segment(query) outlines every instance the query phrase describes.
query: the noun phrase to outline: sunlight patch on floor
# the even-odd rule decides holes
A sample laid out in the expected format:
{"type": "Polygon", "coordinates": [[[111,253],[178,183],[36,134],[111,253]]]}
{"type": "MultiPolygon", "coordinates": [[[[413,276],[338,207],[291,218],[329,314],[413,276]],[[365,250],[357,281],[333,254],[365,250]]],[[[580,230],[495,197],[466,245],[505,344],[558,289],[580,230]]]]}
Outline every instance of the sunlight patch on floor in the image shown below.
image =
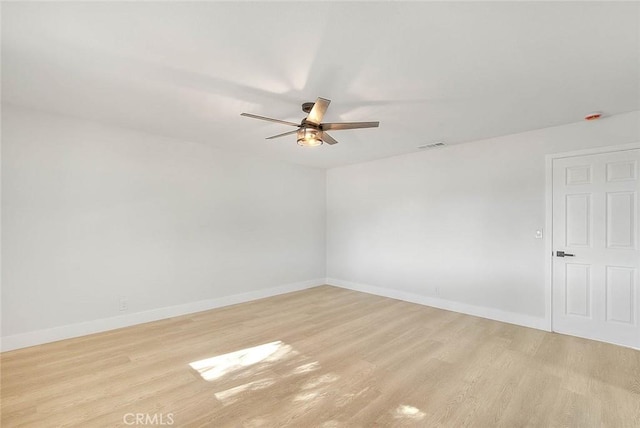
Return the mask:
{"type": "Polygon", "coordinates": [[[336,399],[336,406],[338,407],[342,407],[347,405],[351,402],[370,390],[370,387],[366,387],[355,393],[349,392],[351,393],[346,393],[342,394],[339,398],[336,399]]]}
{"type": "Polygon", "coordinates": [[[254,391],[263,389],[267,388],[275,383],[275,379],[267,378],[251,382],[232,388],[216,393],[215,392],[215,397],[225,405],[231,404],[239,398],[238,395],[246,391],[254,391]]]}
{"type": "Polygon", "coordinates": [[[255,418],[250,420],[243,423],[243,426],[247,428],[257,428],[262,427],[269,426],[269,422],[267,419],[261,418],[255,418]]]}
{"type": "Polygon", "coordinates": [[[406,419],[419,420],[423,419],[426,415],[426,414],[417,408],[409,405],[400,405],[395,411],[394,417],[397,419],[403,418],[406,419]]]}
{"type": "Polygon", "coordinates": [[[335,381],[339,379],[338,375],[331,373],[326,374],[322,375],[310,380],[303,385],[301,389],[309,389],[317,387],[323,384],[330,383],[335,381]]]}
{"type": "Polygon", "coordinates": [[[300,387],[302,391],[294,397],[293,402],[305,402],[307,406],[312,406],[315,401],[322,399],[326,396],[330,383],[335,381],[340,378],[337,374],[329,373],[315,377],[300,387]]]}
{"type": "Polygon", "coordinates": [[[297,395],[296,396],[293,401],[297,402],[300,401],[309,401],[315,399],[319,394],[320,393],[316,391],[313,391],[309,392],[301,393],[297,395]]]}
{"type": "Polygon", "coordinates": [[[278,360],[288,353],[293,351],[292,347],[280,341],[268,343],[213,357],[193,362],[189,364],[193,369],[197,371],[204,380],[209,381],[213,381],[218,379],[225,375],[262,362],[270,362],[278,360]]]}
{"type": "Polygon", "coordinates": [[[301,374],[313,371],[320,369],[320,364],[317,362],[319,361],[316,361],[296,367],[292,372],[292,374],[301,374]]]}

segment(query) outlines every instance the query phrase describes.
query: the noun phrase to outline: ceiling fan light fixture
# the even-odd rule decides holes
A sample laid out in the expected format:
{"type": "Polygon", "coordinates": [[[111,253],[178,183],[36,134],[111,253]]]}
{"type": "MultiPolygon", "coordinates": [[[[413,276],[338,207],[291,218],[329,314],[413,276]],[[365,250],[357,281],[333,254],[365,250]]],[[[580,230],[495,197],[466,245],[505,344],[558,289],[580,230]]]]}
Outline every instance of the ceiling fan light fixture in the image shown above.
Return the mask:
{"type": "Polygon", "coordinates": [[[313,128],[305,127],[298,130],[297,135],[297,144],[304,147],[314,147],[319,146],[323,144],[319,130],[313,128]]]}
{"type": "Polygon", "coordinates": [[[334,145],[339,142],[325,131],[333,131],[364,128],[377,128],[380,122],[353,122],[321,123],[324,115],[330,103],[330,100],[318,97],[316,102],[311,102],[303,103],[302,107],[304,112],[309,114],[298,125],[296,123],[248,113],[241,113],[241,115],[252,118],[292,126],[298,129],[265,138],[269,140],[286,136],[296,134],[297,138],[297,144],[304,147],[316,147],[325,143],[328,145],[334,145]]]}

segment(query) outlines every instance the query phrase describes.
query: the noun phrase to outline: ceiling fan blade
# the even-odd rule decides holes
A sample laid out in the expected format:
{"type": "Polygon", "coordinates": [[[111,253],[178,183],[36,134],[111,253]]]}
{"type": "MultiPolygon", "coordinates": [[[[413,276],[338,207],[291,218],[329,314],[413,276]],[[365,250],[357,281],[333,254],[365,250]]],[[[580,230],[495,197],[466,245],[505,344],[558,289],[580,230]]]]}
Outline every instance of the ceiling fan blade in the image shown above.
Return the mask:
{"type": "Polygon", "coordinates": [[[320,124],[325,113],[331,101],[323,98],[318,97],[313,107],[307,116],[306,121],[316,125],[320,124]]]}
{"type": "Polygon", "coordinates": [[[284,124],[292,126],[299,127],[300,125],[295,123],[266,117],[247,113],[241,113],[241,116],[244,116],[256,119],[258,119],[272,122],[284,124]]]}
{"type": "Polygon", "coordinates": [[[285,136],[292,134],[294,134],[298,132],[298,130],[293,130],[288,132],[276,135],[269,137],[265,138],[268,139],[273,139],[285,136]]]}
{"type": "Polygon", "coordinates": [[[322,130],[342,130],[364,128],[373,128],[379,126],[379,122],[346,122],[344,123],[324,123],[320,125],[322,130]]]}
{"type": "Polygon", "coordinates": [[[324,142],[330,145],[336,144],[339,142],[336,140],[327,133],[326,132],[322,132],[322,136],[321,138],[323,141],[324,142]]]}

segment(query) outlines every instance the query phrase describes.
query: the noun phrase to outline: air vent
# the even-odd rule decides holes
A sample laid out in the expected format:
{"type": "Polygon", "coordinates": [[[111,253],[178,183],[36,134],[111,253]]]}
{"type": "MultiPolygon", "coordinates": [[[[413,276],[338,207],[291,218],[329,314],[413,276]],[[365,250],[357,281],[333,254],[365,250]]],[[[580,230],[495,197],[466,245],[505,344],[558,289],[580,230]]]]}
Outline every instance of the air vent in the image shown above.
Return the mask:
{"type": "Polygon", "coordinates": [[[423,145],[416,147],[419,149],[429,149],[445,146],[445,143],[443,142],[434,142],[436,143],[432,143],[423,145]]]}

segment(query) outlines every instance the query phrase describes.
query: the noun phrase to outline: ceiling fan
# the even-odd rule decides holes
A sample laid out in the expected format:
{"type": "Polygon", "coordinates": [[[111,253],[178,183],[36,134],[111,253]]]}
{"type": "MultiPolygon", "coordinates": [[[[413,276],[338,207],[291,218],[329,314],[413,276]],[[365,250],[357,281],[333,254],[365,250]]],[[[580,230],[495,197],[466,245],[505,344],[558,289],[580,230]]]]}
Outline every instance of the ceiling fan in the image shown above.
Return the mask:
{"type": "Polygon", "coordinates": [[[302,109],[307,115],[300,124],[247,113],[241,113],[242,116],[294,126],[298,129],[269,137],[265,139],[273,139],[297,133],[297,143],[302,146],[309,147],[320,146],[323,142],[331,145],[339,143],[325,131],[330,130],[341,130],[378,127],[380,122],[354,122],[332,123],[321,123],[323,117],[331,101],[330,100],[318,97],[315,102],[307,102],[302,104],[302,109]]]}

